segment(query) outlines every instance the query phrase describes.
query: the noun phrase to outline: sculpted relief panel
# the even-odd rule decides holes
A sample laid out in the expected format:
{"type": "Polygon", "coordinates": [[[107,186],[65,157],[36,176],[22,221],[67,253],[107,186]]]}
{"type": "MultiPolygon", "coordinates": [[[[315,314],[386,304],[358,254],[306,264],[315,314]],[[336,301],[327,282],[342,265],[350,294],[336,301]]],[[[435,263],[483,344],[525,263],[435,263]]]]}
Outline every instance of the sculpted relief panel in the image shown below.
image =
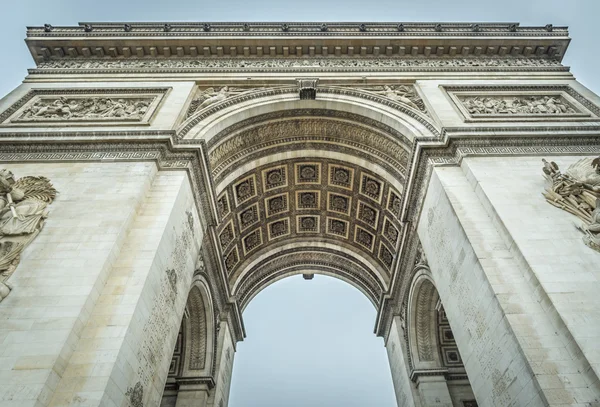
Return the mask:
{"type": "Polygon", "coordinates": [[[19,126],[46,125],[70,123],[93,124],[148,124],[161,101],[167,89],[101,89],[79,89],[47,90],[37,89],[31,91],[11,107],[0,115],[0,124],[7,126],[19,126]]]}
{"type": "Polygon", "coordinates": [[[466,122],[499,121],[530,121],[541,120],[545,121],[560,120],[566,121],[581,120],[597,120],[600,115],[600,109],[569,86],[514,87],[481,86],[483,87],[446,87],[445,89],[464,118],[466,122]]]}
{"type": "Polygon", "coordinates": [[[48,213],[47,206],[53,202],[57,192],[48,179],[44,177],[28,176],[15,180],[14,174],[3,168],[0,172],[0,301],[9,294],[10,289],[4,282],[9,278],[19,264],[21,252],[34,240],[41,230],[48,213]]]}

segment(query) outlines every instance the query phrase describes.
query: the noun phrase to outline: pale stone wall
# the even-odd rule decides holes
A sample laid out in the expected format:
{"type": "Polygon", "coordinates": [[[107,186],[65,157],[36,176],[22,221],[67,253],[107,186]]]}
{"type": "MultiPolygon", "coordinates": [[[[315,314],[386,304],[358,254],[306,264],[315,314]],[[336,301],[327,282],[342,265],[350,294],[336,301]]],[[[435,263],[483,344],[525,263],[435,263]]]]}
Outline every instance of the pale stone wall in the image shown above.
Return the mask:
{"type": "Polygon", "coordinates": [[[0,406],[86,405],[121,406],[134,393],[138,382],[142,385],[144,405],[159,405],[171,356],[187,295],[192,276],[202,237],[201,228],[186,172],[158,172],[154,163],[64,163],[60,164],[14,164],[9,167],[18,176],[43,174],[52,180],[60,195],[50,207],[50,216],[42,232],[24,253],[21,263],[9,281],[14,290],[0,305],[2,355],[0,359],[0,406]]]}
{"type": "Polygon", "coordinates": [[[393,320],[389,335],[387,339],[386,348],[388,356],[396,398],[398,406],[408,406],[417,405],[413,393],[413,386],[408,376],[407,362],[405,358],[405,354],[403,350],[405,341],[403,337],[403,333],[400,321],[400,317],[396,316],[393,320]]]}
{"type": "MultiPolygon", "coordinates": [[[[575,226],[581,222],[574,216],[547,203],[542,195],[545,183],[541,169],[541,157],[511,157],[494,159],[466,158],[464,165],[467,176],[485,198],[481,200],[502,224],[504,242],[510,246],[524,268],[543,292],[543,303],[550,313],[558,312],[558,319],[551,324],[555,330],[569,330],[562,333],[566,342],[562,343],[569,353],[564,358],[587,359],[597,377],[600,371],[600,297],[600,254],[584,245],[582,241],[583,234],[575,226]]],[[[565,372],[558,380],[545,383],[549,388],[580,387],[584,383],[578,383],[565,372]]],[[[572,164],[584,157],[546,157],[558,164],[563,172],[572,164]]],[[[539,346],[527,351],[528,356],[537,359],[543,356],[539,346]]],[[[519,308],[518,302],[510,302],[511,307],[519,308]]]]}
{"type": "Polygon", "coordinates": [[[156,173],[154,163],[134,163],[51,163],[12,164],[8,166],[18,178],[27,175],[44,175],[52,181],[59,193],[50,210],[50,215],[41,233],[23,253],[21,263],[9,281],[14,289],[0,305],[0,406],[31,406],[48,405],[67,366],[113,267],[126,240],[127,233],[156,173]]]}
{"type": "Polygon", "coordinates": [[[217,351],[217,359],[215,376],[216,385],[212,392],[211,396],[208,401],[208,406],[213,407],[227,407],[228,405],[235,349],[228,324],[224,321],[222,321],[219,328],[217,351]]]}
{"type": "MultiPolygon", "coordinates": [[[[545,239],[551,245],[567,247],[585,258],[598,256],[580,242],[580,236],[562,233],[567,227],[558,220],[564,216],[547,203],[541,195],[543,183],[539,158],[520,159],[506,158],[464,159],[463,167],[436,168],[431,179],[418,229],[429,263],[479,405],[556,405],[594,402],[598,394],[596,378],[574,343],[572,338],[538,280],[524,261],[518,243],[514,244],[504,227],[512,223],[514,237],[521,235],[524,243],[529,239],[545,239]],[[510,165],[523,159],[528,165],[510,165]],[[475,178],[475,172],[485,182],[481,183],[475,178]]],[[[564,280],[572,268],[559,260],[546,258],[546,265],[554,264],[564,280]]],[[[531,242],[533,251],[538,243],[531,242]]]]}

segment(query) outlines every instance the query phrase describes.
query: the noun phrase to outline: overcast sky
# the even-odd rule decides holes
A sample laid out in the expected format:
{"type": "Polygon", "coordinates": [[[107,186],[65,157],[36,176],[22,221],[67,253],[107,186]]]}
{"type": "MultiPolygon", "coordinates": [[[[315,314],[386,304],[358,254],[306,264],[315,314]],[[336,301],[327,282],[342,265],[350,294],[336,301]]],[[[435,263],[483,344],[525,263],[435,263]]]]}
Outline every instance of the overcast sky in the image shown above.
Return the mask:
{"type": "MultiPolygon", "coordinates": [[[[389,368],[382,340],[372,334],[376,311],[367,299],[355,289],[339,281],[320,276],[309,282],[296,276],[274,284],[256,297],[244,313],[244,317],[248,338],[239,345],[235,360],[230,407],[290,407],[299,406],[342,407],[361,406],[386,407],[395,405],[389,368]]],[[[74,25],[80,21],[323,21],[436,21],[519,22],[523,25],[568,25],[573,39],[564,61],[582,83],[596,92],[600,92],[598,38],[598,17],[600,10],[600,0],[336,0],[212,0],[159,1],[155,0],[29,0],[25,1],[1,0],[2,20],[0,35],[2,56],[0,60],[0,96],[14,89],[23,79],[33,62],[23,41],[26,25],[74,25]]]]}

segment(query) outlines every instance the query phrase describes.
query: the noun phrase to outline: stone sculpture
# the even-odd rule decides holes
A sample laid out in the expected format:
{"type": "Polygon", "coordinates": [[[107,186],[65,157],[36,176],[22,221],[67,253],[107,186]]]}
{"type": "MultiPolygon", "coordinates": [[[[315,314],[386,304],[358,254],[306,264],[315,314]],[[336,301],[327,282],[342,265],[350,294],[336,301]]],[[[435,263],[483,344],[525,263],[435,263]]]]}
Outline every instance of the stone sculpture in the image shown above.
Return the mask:
{"type": "Polygon", "coordinates": [[[375,86],[361,89],[384,96],[396,102],[404,104],[426,114],[426,108],[424,103],[415,90],[413,86],[409,85],[385,85],[381,86],[375,86]]]}
{"type": "Polygon", "coordinates": [[[463,97],[461,101],[470,114],[475,115],[565,115],[578,113],[560,96],[549,95],[516,96],[485,96],[463,97]]]}
{"type": "Polygon", "coordinates": [[[79,98],[71,98],[62,96],[49,98],[47,97],[37,99],[22,112],[14,121],[38,121],[93,120],[113,119],[130,120],[141,120],[146,113],[153,99],[151,98],[123,98],[115,99],[103,96],[79,98]]]}
{"type": "Polygon", "coordinates": [[[0,172],[0,301],[9,294],[10,288],[5,282],[15,270],[19,262],[21,253],[28,244],[35,238],[42,228],[48,213],[47,206],[53,202],[57,192],[48,179],[44,177],[27,176],[16,180],[10,171],[3,168],[0,172]]]}
{"type": "Polygon", "coordinates": [[[543,195],[549,203],[580,218],[584,222],[577,227],[584,233],[583,240],[589,247],[600,252],[600,157],[594,159],[590,158],[584,158],[571,165],[563,175],[556,163],[543,160],[544,165],[543,171],[548,182],[543,195]]]}
{"type": "Polygon", "coordinates": [[[233,88],[226,86],[224,86],[217,90],[214,88],[208,88],[200,92],[198,96],[193,100],[188,110],[187,118],[209,106],[227,99],[235,95],[248,91],[248,89],[237,88],[233,88]]]}

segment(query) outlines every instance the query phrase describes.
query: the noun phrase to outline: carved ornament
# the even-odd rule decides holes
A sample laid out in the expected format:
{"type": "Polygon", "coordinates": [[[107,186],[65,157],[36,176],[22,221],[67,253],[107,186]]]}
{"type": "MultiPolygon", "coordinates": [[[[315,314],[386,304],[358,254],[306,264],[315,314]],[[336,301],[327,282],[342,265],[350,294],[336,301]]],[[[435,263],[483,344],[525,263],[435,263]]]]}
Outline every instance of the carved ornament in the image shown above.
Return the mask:
{"type": "Polygon", "coordinates": [[[600,109],[594,104],[569,86],[490,86],[456,87],[444,87],[459,110],[466,122],[496,121],[500,122],[513,121],[534,121],[538,120],[547,121],[560,120],[564,121],[599,120],[600,109]]]}
{"type": "Polygon", "coordinates": [[[583,233],[583,243],[600,253],[600,157],[595,158],[584,158],[573,164],[563,174],[555,162],[549,162],[543,159],[543,170],[547,183],[545,190],[543,194],[547,202],[576,216],[583,221],[578,227],[583,233]]]}
{"type": "Polygon", "coordinates": [[[0,115],[0,125],[9,126],[64,125],[64,123],[99,124],[106,125],[149,124],[150,120],[168,89],[163,88],[159,89],[63,89],[56,90],[44,89],[35,89],[31,91],[0,115]]]}
{"type": "Polygon", "coordinates": [[[569,71],[559,62],[552,59],[518,58],[472,58],[433,59],[385,58],[271,58],[249,59],[210,58],[194,59],[122,59],[114,60],[94,59],[50,60],[39,63],[37,68],[28,70],[30,74],[117,73],[175,73],[198,72],[228,72],[232,71],[255,72],[279,71],[290,72],[312,72],[391,71],[395,72],[408,71],[525,71],[529,70],[542,71],[569,71]]]}

